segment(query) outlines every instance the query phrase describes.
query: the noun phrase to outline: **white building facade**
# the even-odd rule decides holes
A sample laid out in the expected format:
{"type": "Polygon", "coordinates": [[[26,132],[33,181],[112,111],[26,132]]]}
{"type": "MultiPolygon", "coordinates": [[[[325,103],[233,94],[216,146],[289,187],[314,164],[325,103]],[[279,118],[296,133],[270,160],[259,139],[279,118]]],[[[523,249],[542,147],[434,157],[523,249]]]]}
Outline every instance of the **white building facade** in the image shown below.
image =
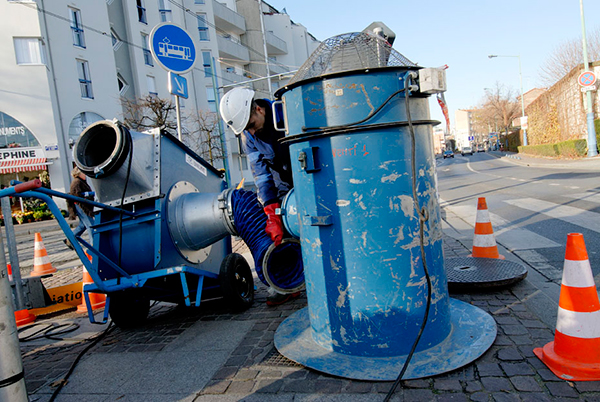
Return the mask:
{"type": "MultiPolygon", "coordinates": [[[[181,99],[184,135],[193,136],[194,127],[185,127],[203,115],[215,113],[219,97],[234,84],[296,70],[320,43],[303,27],[260,0],[110,0],[100,1],[78,0],[38,0],[34,1],[0,1],[0,48],[5,56],[0,61],[2,95],[0,100],[0,184],[7,185],[11,179],[33,179],[43,170],[48,170],[53,190],[68,192],[73,164],[72,148],[79,135],[89,124],[102,119],[124,119],[123,98],[134,102],[149,95],[164,99],[173,99],[167,88],[167,72],[157,65],[151,57],[148,40],[154,26],[162,22],[171,22],[185,29],[196,42],[197,60],[193,69],[184,75],[188,84],[188,99],[181,99]]],[[[234,134],[220,124],[228,153],[227,161],[231,186],[245,178],[246,185],[254,180],[234,134]]],[[[265,80],[245,84],[256,88],[260,94],[269,98],[280,85],[279,79],[265,80]]],[[[223,161],[214,161],[215,168],[224,167],[223,161]]]]}

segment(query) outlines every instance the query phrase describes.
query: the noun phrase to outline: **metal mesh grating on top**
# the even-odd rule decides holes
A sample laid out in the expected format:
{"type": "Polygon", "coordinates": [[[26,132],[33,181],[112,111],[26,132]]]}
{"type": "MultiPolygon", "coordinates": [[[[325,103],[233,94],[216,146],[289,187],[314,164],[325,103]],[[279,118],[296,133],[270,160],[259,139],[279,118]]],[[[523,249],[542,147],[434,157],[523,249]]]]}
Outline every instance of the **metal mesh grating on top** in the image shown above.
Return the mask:
{"type": "Polygon", "coordinates": [[[324,75],[348,71],[382,67],[419,67],[395,50],[391,46],[386,40],[378,36],[362,32],[354,32],[336,36],[323,41],[291,79],[289,84],[324,75]]]}

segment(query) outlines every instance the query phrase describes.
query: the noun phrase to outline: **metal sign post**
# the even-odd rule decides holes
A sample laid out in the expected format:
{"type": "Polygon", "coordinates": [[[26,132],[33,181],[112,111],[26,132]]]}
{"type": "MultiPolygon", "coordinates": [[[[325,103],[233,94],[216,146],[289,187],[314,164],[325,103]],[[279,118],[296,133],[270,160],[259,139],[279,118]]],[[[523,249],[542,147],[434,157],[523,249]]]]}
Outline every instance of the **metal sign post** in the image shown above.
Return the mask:
{"type": "Polygon", "coordinates": [[[194,41],[184,29],[172,23],[163,23],[154,27],[149,38],[151,54],[158,65],[169,72],[169,92],[176,96],[176,107],[178,139],[182,141],[181,128],[181,118],[179,97],[187,98],[187,80],[177,74],[183,74],[189,71],[193,68],[196,61],[196,47],[194,41]]]}

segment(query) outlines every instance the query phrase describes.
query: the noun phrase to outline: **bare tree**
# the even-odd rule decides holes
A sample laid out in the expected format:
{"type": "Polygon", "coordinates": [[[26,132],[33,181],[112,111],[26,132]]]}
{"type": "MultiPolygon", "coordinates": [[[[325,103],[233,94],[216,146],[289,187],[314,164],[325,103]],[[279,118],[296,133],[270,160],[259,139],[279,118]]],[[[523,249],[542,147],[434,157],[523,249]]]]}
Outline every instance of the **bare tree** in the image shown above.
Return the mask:
{"type": "MultiPolygon", "coordinates": [[[[580,37],[575,39],[571,39],[561,43],[555,48],[550,56],[546,61],[545,65],[541,67],[540,77],[544,86],[551,86],[563,77],[578,65],[583,63],[583,53],[582,38],[580,37]]],[[[600,60],[600,26],[593,31],[586,35],[588,51],[588,58],[590,62],[600,60]]]]}
{"type": "Polygon", "coordinates": [[[219,161],[224,159],[222,143],[220,133],[218,116],[216,113],[198,109],[197,113],[191,115],[188,120],[193,124],[194,130],[183,135],[183,142],[191,149],[204,159],[214,166],[219,161]]]}
{"type": "Polygon", "coordinates": [[[484,110],[482,121],[484,121],[491,126],[491,121],[498,121],[505,130],[508,136],[510,126],[515,118],[519,116],[521,111],[520,106],[515,97],[511,89],[508,88],[496,81],[495,87],[488,91],[487,91],[482,109],[484,110]]]}
{"type": "Polygon", "coordinates": [[[134,130],[142,131],[156,127],[160,127],[172,132],[176,132],[177,128],[176,118],[175,114],[176,110],[175,106],[171,100],[163,99],[150,94],[145,97],[133,100],[122,97],[121,102],[123,109],[123,119],[125,125],[134,130]]]}

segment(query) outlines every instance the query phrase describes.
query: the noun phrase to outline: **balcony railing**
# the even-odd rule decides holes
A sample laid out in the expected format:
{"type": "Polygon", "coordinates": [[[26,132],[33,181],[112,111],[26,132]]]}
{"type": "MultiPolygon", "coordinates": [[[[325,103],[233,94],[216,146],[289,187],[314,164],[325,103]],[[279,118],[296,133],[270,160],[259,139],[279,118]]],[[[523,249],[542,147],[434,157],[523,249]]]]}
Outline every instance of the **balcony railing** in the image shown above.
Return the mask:
{"type": "Polygon", "coordinates": [[[227,59],[231,59],[248,62],[250,61],[249,52],[247,48],[243,45],[239,43],[234,41],[230,38],[225,37],[221,35],[217,35],[217,42],[219,50],[219,56],[227,59]]]}
{"type": "Polygon", "coordinates": [[[223,4],[215,0],[213,0],[213,9],[216,27],[220,29],[225,31],[237,34],[242,34],[246,32],[246,25],[245,20],[243,16],[230,9],[223,4]]]}
{"type": "Polygon", "coordinates": [[[288,53],[287,48],[287,44],[286,42],[269,31],[266,32],[267,51],[269,55],[279,55],[288,53]]]}

